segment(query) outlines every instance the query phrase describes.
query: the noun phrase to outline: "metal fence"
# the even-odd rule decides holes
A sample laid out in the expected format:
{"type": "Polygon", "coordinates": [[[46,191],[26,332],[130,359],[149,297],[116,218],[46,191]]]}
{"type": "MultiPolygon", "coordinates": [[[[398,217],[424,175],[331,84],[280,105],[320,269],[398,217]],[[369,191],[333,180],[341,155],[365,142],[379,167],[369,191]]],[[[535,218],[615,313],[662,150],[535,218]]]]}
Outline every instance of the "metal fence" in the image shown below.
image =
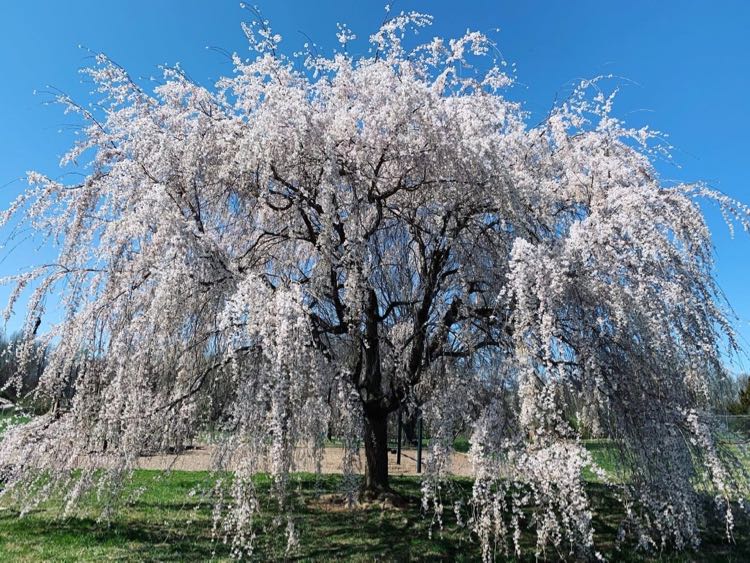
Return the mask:
{"type": "Polygon", "coordinates": [[[416,473],[422,473],[423,454],[429,443],[429,437],[425,432],[424,424],[420,413],[415,413],[410,417],[405,416],[401,409],[389,416],[388,437],[388,446],[391,454],[395,454],[395,462],[397,466],[403,463],[408,463],[405,459],[404,450],[410,450],[410,456],[414,453],[415,460],[411,462],[416,464],[416,473]]]}

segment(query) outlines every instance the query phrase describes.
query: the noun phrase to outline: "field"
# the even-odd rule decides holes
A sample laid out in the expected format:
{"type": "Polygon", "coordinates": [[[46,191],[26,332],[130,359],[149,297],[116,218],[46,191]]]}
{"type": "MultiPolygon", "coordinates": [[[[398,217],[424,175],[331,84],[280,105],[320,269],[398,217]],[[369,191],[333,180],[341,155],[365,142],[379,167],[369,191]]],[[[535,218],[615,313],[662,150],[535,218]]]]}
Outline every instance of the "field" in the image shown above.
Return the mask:
{"type": "MultiPolygon", "coordinates": [[[[95,499],[85,503],[75,515],[64,519],[57,516],[54,506],[44,505],[21,519],[12,509],[0,505],[0,561],[226,561],[230,559],[230,547],[212,533],[212,501],[190,491],[210,489],[214,477],[206,471],[173,471],[169,473],[144,469],[136,471],[124,497],[128,499],[110,522],[98,522],[102,507],[95,499]]],[[[298,473],[293,476],[292,515],[299,534],[299,547],[294,553],[286,555],[285,523],[273,523],[277,512],[268,492],[271,481],[261,474],[256,478],[262,505],[255,557],[259,560],[322,560],[343,559],[356,561],[387,560],[480,560],[479,545],[466,528],[458,525],[451,509],[455,501],[467,501],[471,495],[471,478],[455,477],[445,495],[445,526],[429,537],[430,515],[421,513],[419,477],[401,475],[392,477],[393,488],[408,500],[406,507],[385,509],[377,505],[349,510],[322,500],[341,490],[341,476],[298,473]]],[[[725,542],[722,524],[717,521],[707,523],[701,548],[696,552],[656,554],[654,561],[750,561],[750,518],[738,511],[734,545],[725,542]]],[[[610,492],[588,473],[588,488],[597,513],[595,524],[597,549],[613,560],[640,561],[644,556],[627,547],[620,551],[615,550],[615,534],[622,515],[610,492]]],[[[586,443],[600,466],[612,474],[614,470],[612,452],[606,440],[591,440],[586,443]]],[[[526,530],[521,540],[528,550],[528,560],[533,560],[534,530],[526,530]]],[[[547,552],[546,557],[556,561],[566,553],[547,552]]],[[[8,420],[4,422],[19,423],[25,419],[8,420]]]]}
{"type": "MultiPolygon", "coordinates": [[[[122,508],[109,524],[97,522],[98,509],[94,501],[75,517],[59,520],[50,509],[43,507],[20,519],[8,509],[0,511],[0,561],[176,561],[229,560],[229,547],[220,541],[212,541],[211,503],[189,493],[193,489],[209,483],[209,473],[176,471],[166,475],[154,471],[140,470],[135,475],[130,490],[142,488],[144,493],[122,508]]],[[[358,561],[385,560],[477,560],[480,556],[478,545],[464,528],[458,527],[451,511],[446,510],[446,528],[428,537],[429,520],[420,513],[418,477],[394,477],[395,489],[410,499],[407,508],[389,509],[375,506],[351,511],[318,502],[319,496],[338,491],[340,477],[296,474],[292,485],[298,493],[292,512],[300,535],[299,548],[288,558],[298,560],[321,560],[344,559],[358,561]]],[[[744,517],[739,519],[735,546],[723,541],[722,527],[715,522],[707,527],[703,545],[699,551],[682,554],[660,553],[659,561],[750,561],[750,522],[744,517]]],[[[612,547],[620,515],[613,500],[603,487],[592,481],[589,486],[599,514],[596,523],[598,549],[618,560],[642,560],[642,556],[628,549],[617,553],[612,547]]],[[[284,529],[273,524],[274,511],[267,495],[263,494],[265,510],[259,523],[267,531],[259,535],[255,555],[259,560],[286,559],[284,529]]],[[[471,483],[469,479],[455,479],[447,496],[452,500],[465,499],[470,495],[471,483]]],[[[258,488],[267,493],[269,480],[259,475],[258,488]]],[[[527,531],[521,540],[533,549],[533,534],[527,531]]],[[[547,552],[547,558],[557,560],[560,554],[547,552]]]]}

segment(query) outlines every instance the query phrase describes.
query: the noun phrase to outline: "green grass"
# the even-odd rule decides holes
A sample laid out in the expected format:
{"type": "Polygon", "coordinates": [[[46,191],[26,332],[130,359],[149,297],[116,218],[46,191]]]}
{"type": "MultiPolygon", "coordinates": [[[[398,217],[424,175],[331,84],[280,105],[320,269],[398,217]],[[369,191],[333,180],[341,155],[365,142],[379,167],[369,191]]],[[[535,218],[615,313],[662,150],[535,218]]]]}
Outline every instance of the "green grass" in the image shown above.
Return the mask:
{"type": "Polygon", "coordinates": [[[464,436],[460,436],[455,439],[453,443],[453,447],[455,451],[463,453],[467,453],[471,446],[470,442],[468,438],[464,436]]]}
{"type": "MultiPolygon", "coordinates": [[[[75,518],[59,519],[52,507],[43,507],[20,519],[9,510],[0,510],[0,561],[179,561],[228,560],[230,551],[224,543],[211,541],[211,501],[189,494],[192,489],[208,486],[210,475],[200,472],[175,472],[165,475],[152,471],[137,471],[129,489],[143,488],[144,493],[125,505],[109,524],[96,522],[99,511],[96,501],[89,501],[75,518]]],[[[432,540],[428,536],[429,519],[420,514],[418,478],[393,478],[394,488],[411,500],[406,508],[385,510],[379,507],[349,511],[334,511],[313,502],[317,494],[338,492],[340,476],[294,475],[292,486],[296,491],[291,512],[300,534],[300,547],[293,558],[303,560],[325,560],[342,559],[358,561],[384,560],[478,560],[480,555],[478,544],[465,528],[457,526],[451,510],[453,500],[469,499],[472,483],[467,479],[455,479],[446,493],[446,525],[444,530],[434,532],[432,540]]],[[[717,523],[707,526],[703,548],[697,553],[662,554],[659,560],[676,561],[750,561],[750,523],[739,517],[735,546],[723,542],[721,526],[717,523]]],[[[598,515],[595,523],[597,548],[617,560],[643,560],[639,553],[613,551],[614,539],[621,514],[609,492],[598,483],[590,483],[591,493],[598,515]]],[[[269,480],[260,476],[257,481],[264,509],[258,525],[265,530],[258,536],[256,556],[260,560],[284,559],[284,529],[273,523],[273,503],[268,496],[269,480]]],[[[534,534],[529,529],[521,540],[533,552],[534,534]]],[[[557,553],[547,553],[551,559],[557,559],[557,553]]]]}
{"type": "MultiPolygon", "coordinates": [[[[175,472],[137,471],[125,494],[128,500],[108,523],[99,521],[101,502],[90,498],[73,517],[59,518],[55,505],[47,504],[20,519],[12,509],[0,506],[0,561],[228,561],[229,546],[212,537],[212,501],[190,491],[209,489],[214,479],[206,472],[175,472]]],[[[455,500],[467,502],[471,495],[471,479],[455,478],[444,493],[445,527],[429,536],[431,514],[423,515],[420,509],[420,480],[413,477],[392,477],[393,488],[410,500],[406,508],[385,510],[377,506],[349,511],[320,505],[316,500],[320,494],[338,493],[342,477],[298,474],[292,477],[291,514],[300,535],[299,548],[290,558],[297,560],[480,560],[479,544],[466,528],[457,525],[451,508],[455,500]]],[[[747,516],[737,512],[735,544],[726,543],[722,524],[717,521],[707,522],[703,536],[703,544],[698,552],[662,553],[651,559],[661,561],[750,561],[750,522],[747,516]]],[[[623,513],[610,492],[589,472],[586,476],[595,514],[596,546],[609,560],[642,561],[645,557],[631,548],[616,551],[615,538],[623,513]]],[[[256,479],[261,499],[262,513],[257,522],[258,535],[255,556],[259,560],[286,560],[285,520],[278,524],[275,504],[269,494],[270,482],[265,476],[256,479]]],[[[586,445],[599,466],[615,478],[617,463],[614,450],[608,440],[587,440],[586,445]]],[[[528,560],[533,560],[535,536],[532,529],[526,529],[522,537],[528,560]]],[[[457,450],[468,450],[468,440],[460,438],[456,442],[457,450]]],[[[548,553],[547,557],[554,560],[567,554],[548,553]]],[[[8,423],[22,423],[25,419],[18,417],[8,423]]]]}
{"type": "Polygon", "coordinates": [[[2,410],[0,413],[0,439],[8,429],[17,425],[24,424],[30,420],[29,416],[10,410],[2,410]]]}

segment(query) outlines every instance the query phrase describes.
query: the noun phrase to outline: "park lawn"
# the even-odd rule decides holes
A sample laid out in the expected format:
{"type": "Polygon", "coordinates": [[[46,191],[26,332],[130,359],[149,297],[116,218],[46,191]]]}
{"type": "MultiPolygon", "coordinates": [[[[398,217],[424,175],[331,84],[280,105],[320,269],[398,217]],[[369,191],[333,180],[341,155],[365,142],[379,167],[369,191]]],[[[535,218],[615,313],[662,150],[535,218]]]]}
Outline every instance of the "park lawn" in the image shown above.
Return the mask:
{"type": "MultiPolygon", "coordinates": [[[[135,473],[129,490],[143,489],[144,493],[124,505],[109,524],[97,522],[98,510],[95,501],[89,502],[76,517],[60,520],[50,507],[43,507],[20,519],[9,509],[0,510],[0,561],[176,561],[229,560],[229,548],[220,541],[212,541],[211,502],[200,495],[190,495],[192,489],[209,487],[211,476],[204,472],[174,472],[167,474],[143,470],[135,473]]],[[[325,560],[342,559],[358,561],[385,560],[476,560],[480,558],[479,546],[466,530],[457,526],[451,508],[453,500],[467,499],[471,492],[471,480],[454,478],[446,494],[446,525],[443,531],[435,531],[431,540],[428,536],[429,519],[420,514],[419,478],[393,477],[394,488],[411,499],[404,509],[384,509],[378,506],[350,511],[315,502],[317,495],[338,492],[341,476],[293,475],[292,488],[297,492],[291,512],[299,531],[299,547],[291,558],[301,560],[325,560]]],[[[739,517],[735,545],[724,543],[720,524],[709,525],[701,551],[682,554],[661,554],[660,561],[750,561],[750,525],[746,517],[739,517]]],[[[598,549],[616,560],[642,560],[641,556],[631,551],[614,552],[613,542],[621,515],[609,493],[601,485],[591,482],[591,492],[598,514],[596,522],[598,549]]],[[[265,510],[259,524],[266,531],[259,534],[255,556],[260,560],[285,559],[285,521],[273,525],[273,503],[268,496],[269,479],[259,476],[258,484],[265,510]]],[[[533,534],[527,531],[521,539],[533,555],[533,534]]],[[[558,559],[557,554],[547,552],[550,559],[558,559]]]]}

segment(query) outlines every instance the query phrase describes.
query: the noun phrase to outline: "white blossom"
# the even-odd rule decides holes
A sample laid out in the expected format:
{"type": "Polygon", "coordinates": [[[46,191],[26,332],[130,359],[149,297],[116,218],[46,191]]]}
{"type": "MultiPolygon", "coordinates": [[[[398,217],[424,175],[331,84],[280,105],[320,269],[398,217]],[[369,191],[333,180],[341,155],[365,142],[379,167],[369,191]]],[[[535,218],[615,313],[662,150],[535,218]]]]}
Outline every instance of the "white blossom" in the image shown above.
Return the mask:
{"type": "MultiPolygon", "coordinates": [[[[716,202],[730,223],[748,228],[748,208],[699,184],[666,186],[651,163],[661,150],[657,131],[629,128],[613,115],[614,96],[602,93],[606,78],[584,82],[539,125],[529,126],[521,106],[504,95],[514,79],[488,60],[492,46],[480,32],[409,48],[404,36],[431,24],[431,16],[415,13],[392,14],[371,38],[369,56],[307,54],[302,67],[281,52],[281,39],[253,9],[255,21],[243,26],[255,58],[234,57],[234,73],[210,88],[194,84],[180,68],[164,69],[163,84],[148,92],[103,55],[87,73],[97,85],[91,110],[62,97],[60,101],[87,123],[80,140],[62,161],[88,164],[83,180],[68,184],[30,173],[30,188],[0,216],[1,224],[28,227],[59,252],[56,260],[4,280],[14,285],[5,318],[24,291],[31,291],[20,354],[32,354],[34,337],[53,346],[36,395],[50,411],[5,431],[0,447],[1,495],[14,498],[26,512],[60,490],[69,509],[91,486],[115,494],[142,454],[191,442],[208,420],[219,421],[223,438],[214,465],[235,472],[215,487],[214,535],[229,542],[236,558],[253,555],[259,501],[251,476],[269,471],[279,509],[286,510],[295,449],[304,448],[319,462],[327,431],[342,437],[345,486],[351,504],[360,485],[372,490],[388,485],[377,464],[383,460],[383,424],[397,408],[421,408],[432,435],[423,500],[441,526],[453,434],[459,428],[470,429],[475,480],[467,525],[477,534],[486,560],[499,551],[519,554],[522,521],[533,520],[539,557],[551,547],[577,557],[595,556],[591,503],[581,475],[586,467],[602,476],[565,413],[576,397],[586,424],[610,439],[627,479],[607,481],[628,511],[620,535],[631,534],[644,549],[694,546],[698,540],[702,489],[713,494],[732,534],[732,502],[747,497],[747,477],[733,453],[720,445],[711,411],[711,388],[724,377],[722,342],[737,348],[730,318],[713,277],[710,235],[695,198],[716,202]],[[35,334],[49,294],[60,295],[61,319],[46,335],[35,334]],[[368,456],[365,480],[356,478],[361,444],[368,456]]],[[[294,520],[280,517],[277,524],[292,550],[298,538],[294,520]]],[[[350,29],[339,27],[342,45],[354,39],[350,29]]]]}

